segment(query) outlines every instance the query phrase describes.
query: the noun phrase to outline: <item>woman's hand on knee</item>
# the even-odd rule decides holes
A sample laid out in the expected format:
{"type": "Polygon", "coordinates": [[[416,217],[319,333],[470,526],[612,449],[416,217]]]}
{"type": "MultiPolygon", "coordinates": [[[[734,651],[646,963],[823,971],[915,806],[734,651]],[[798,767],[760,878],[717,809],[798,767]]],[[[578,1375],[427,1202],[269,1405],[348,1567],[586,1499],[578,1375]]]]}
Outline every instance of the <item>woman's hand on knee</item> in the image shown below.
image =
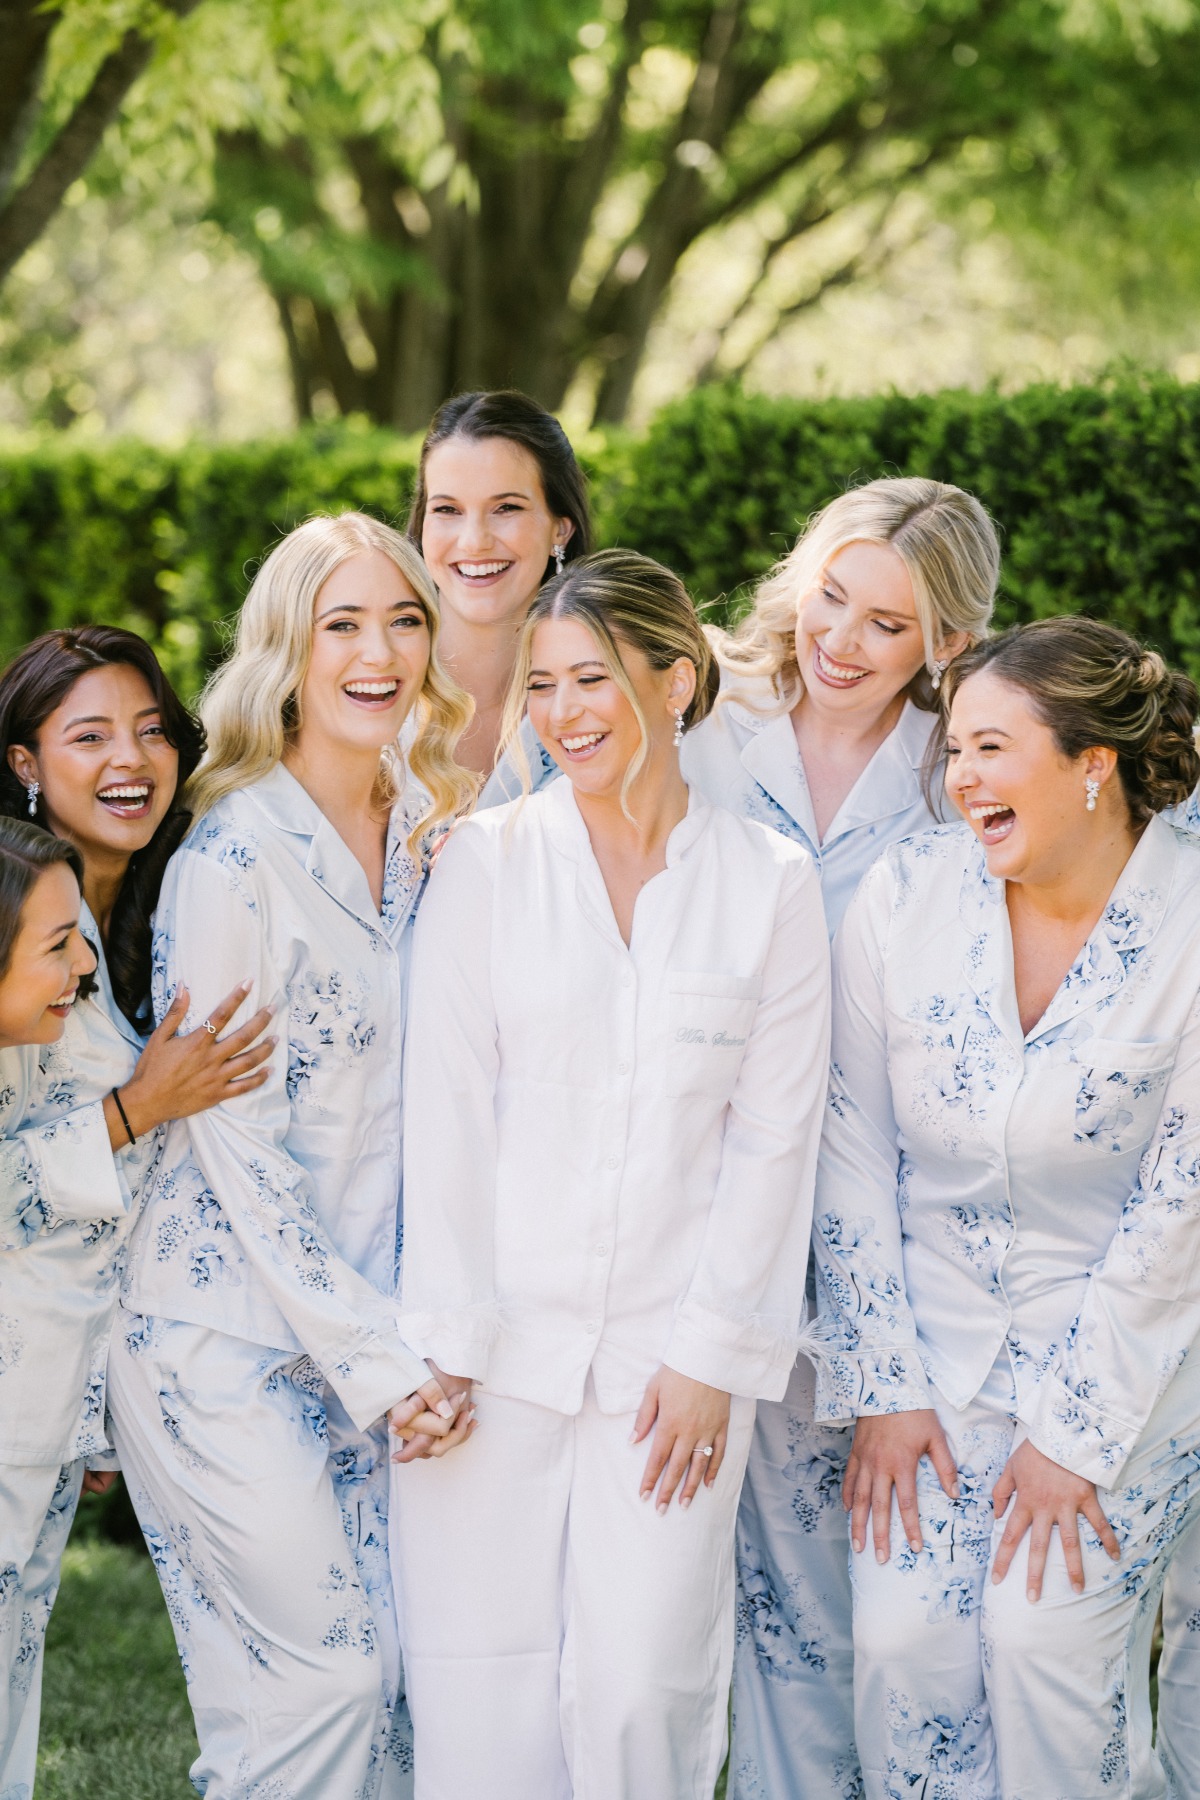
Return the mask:
{"type": "Polygon", "coordinates": [[[710,1487],[715,1481],[725,1454],[730,1410],[730,1394],[687,1377],[664,1365],[648,1384],[630,1441],[640,1444],[653,1429],[653,1439],[640,1486],[640,1497],[647,1501],[658,1486],[657,1511],[665,1513],[677,1488],[681,1507],[687,1508],[702,1482],[710,1487]]]}
{"type": "Polygon", "coordinates": [[[869,1519],[878,1563],[889,1561],[892,1496],[895,1492],[906,1539],[914,1552],[924,1548],[917,1503],[916,1474],[921,1457],[927,1455],[947,1496],[958,1498],[958,1471],[935,1409],[928,1408],[881,1416],[861,1417],[857,1423],[842,1489],[843,1505],[851,1514],[851,1537],[854,1550],[861,1553],[865,1547],[869,1519]]]}
{"type": "Polygon", "coordinates": [[[994,1560],[992,1581],[1002,1582],[1027,1531],[1030,1535],[1026,1587],[1029,1600],[1037,1601],[1041,1595],[1046,1562],[1053,1530],[1057,1526],[1072,1587],[1076,1593],[1084,1591],[1085,1583],[1078,1520],[1081,1515],[1088,1520],[1112,1560],[1119,1560],[1121,1552],[1116,1535],[1099,1501],[1095,1485],[1053,1461],[1026,1439],[1011,1455],[993,1492],[994,1515],[999,1519],[1016,1496],[994,1560]]]}
{"type": "Polygon", "coordinates": [[[392,1461],[409,1462],[431,1456],[439,1456],[465,1440],[473,1428],[475,1416],[471,1403],[472,1379],[447,1375],[430,1362],[431,1378],[406,1399],[389,1410],[388,1431],[403,1441],[403,1448],[393,1453],[392,1461]]]}

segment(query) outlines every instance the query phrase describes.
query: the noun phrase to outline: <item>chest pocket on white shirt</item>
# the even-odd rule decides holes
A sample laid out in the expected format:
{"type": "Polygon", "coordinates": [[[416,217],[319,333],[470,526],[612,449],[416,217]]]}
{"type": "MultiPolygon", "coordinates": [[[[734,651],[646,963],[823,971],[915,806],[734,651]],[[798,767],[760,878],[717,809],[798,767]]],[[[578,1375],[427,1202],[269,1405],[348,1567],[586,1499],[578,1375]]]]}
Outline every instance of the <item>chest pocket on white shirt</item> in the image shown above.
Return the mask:
{"type": "Polygon", "coordinates": [[[726,1099],[735,1085],[761,991],[761,978],[702,972],[672,972],[667,975],[668,1024],[666,1092],[673,1097],[707,1096],[726,1099]]]}
{"type": "Polygon", "coordinates": [[[1098,1038],[1094,1043],[1078,1047],[1078,1073],[1075,1100],[1074,1138],[1077,1144],[1088,1145],[1103,1154],[1141,1153],[1152,1136],[1161,1107],[1164,1090],[1173,1066],[1173,1046],[1161,1043],[1120,1043],[1098,1038]]]}

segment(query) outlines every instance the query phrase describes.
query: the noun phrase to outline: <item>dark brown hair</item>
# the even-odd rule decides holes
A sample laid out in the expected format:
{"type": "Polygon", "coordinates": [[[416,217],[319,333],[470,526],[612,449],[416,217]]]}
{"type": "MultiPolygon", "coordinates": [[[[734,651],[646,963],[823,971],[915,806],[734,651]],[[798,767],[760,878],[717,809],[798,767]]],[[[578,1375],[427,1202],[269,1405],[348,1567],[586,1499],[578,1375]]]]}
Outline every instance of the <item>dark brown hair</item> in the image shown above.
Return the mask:
{"type": "MultiPolygon", "coordinates": [[[[533,399],[516,390],[474,391],[448,399],[435,413],[421,447],[417,482],[407,527],[407,536],[420,548],[427,505],[426,463],[432,449],[454,437],[475,440],[502,438],[525,450],[536,461],[547,506],[553,516],[570,520],[574,529],[564,548],[564,559],[570,563],[591,550],[592,532],[586,479],[564,430],[555,417],[533,399]]],[[[553,563],[548,561],[547,574],[553,571],[553,563]]]]}
{"type": "Polygon", "coordinates": [[[1091,747],[1109,747],[1117,753],[1117,771],[1134,826],[1143,825],[1152,815],[1187,799],[1200,781],[1200,756],[1194,734],[1200,711],[1200,694],[1189,676],[1168,668],[1161,656],[1116,627],[1084,616],[1064,616],[1015,627],[968,650],[951,663],[941,687],[946,715],[957,690],[972,676],[985,669],[1025,693],[1064,756],[1074,759],[1091,747]]]}
{"type": "MultiPolygon", "coordinates": [[[[58,864],[64,864],[72,870],[81,889],[83,877],[82,859],[74,846],[25,821],[0,816],[0,980],[8,973],[15,944],[20,933],[23,911],[31,891],[45,870],[58,864]]],[[[80,983],[80,991],[85,994],[91,987],[90,977],[80,983]]]]}
{"type": "Polygon", "coordinates": [[[82,676],[103,666],[128,665],[143,676],[154,698],[167,740],[178,753],[179,769],[175,800],[148,844],[131,858],[113,909],[106,949],[114,996],[126,1018],[141,1031],[153,1026],[150,995],[151,921],[166,864],[189,826],[191,814],[176,802],[205,749],[203,732],[169,684],[151,647],[136,634],[116,627],[91,625],[47,632],[25,647],[0,675],[0,813],[18,819],[27,811],[27,792],[8,763],[9,746],[20,745],[35,752],[40,728],[82,676]]]}

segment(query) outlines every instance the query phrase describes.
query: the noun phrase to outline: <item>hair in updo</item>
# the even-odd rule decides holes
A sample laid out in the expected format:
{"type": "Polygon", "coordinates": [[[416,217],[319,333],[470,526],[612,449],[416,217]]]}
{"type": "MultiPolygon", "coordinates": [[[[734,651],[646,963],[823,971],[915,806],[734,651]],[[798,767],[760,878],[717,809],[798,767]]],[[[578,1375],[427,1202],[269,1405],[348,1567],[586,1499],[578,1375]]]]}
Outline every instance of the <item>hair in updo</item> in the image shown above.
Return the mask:
{"type": "Polygon", "coordinates": [[[950,665],[941,691],[946,712],[962,683],[985,668],[1025,693],[1052,734],[1062,754],[1073,759],[1095,745],[1111,748],[1117,753],[1117,771],[1134,825],[1141,826],[1154,814],[1187,799],[1200,781],[1200,757],[1195,734],[1200,711],[1200,693],[1188,675],[1169,669],[1161,656],[1118,628],[1087,617],[1066,615],[1016,627],[965,652],[950,665]]]}
{"type": "Polygon", "coordinates": [[[686,732],[709,714],[719,693],[720,671],[690,596],[679,577],[660,563],[628,549],[608,549],[580,559],[541,588],[523,626],[515,669],[506,704],[500,754],[510,747],[525,784],[526,777],[518,734],[525,707],[534,630],[545,619],[578,619],[594,637],[608,673],[632,706],[643,738],[626,774],[622,788],[626,794],[644,764],[649,747],[649,729],[621,656],[622,645],[641,651],[653,669],[663,672],[682,658],[694,664],[697,680],[694,696],[681,717],[686,732]]]}

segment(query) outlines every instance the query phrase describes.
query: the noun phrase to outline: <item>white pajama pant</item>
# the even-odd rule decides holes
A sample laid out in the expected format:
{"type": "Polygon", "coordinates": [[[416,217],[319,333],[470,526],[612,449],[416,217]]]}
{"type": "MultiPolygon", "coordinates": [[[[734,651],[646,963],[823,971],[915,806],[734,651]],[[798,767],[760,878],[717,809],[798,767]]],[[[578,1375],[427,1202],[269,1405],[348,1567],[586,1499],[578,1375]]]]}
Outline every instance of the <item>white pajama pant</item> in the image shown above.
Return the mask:
{"type": "Polygon", "coordinates": [[[992,1523],[991,1493],[1014,1444],[1015,1424],[1008,1415],[976,1402],[960,1412],[939,1399],[936,1404],[959,1470],[960,1499],[946,1499],[927,1459],[917,1473],[924,1550],[908,1549],[895,1507],[891,1527],[892,1560],[877,1565],[868,1531],[866,1550],[853,1556],[856,1734],[868,1800],[1116,1800],[1193,1800],[1195,1790],[1173,1787],[1152,1744],[1148,1678],[1151,1637],[1167,1564],[1188,1523],[1200,1515],[1200,1362],[1183,1367],[1160,1402],[1115,1488],[1099,1492],[1121,1547],[1121,1561],[1112,1562],[1084,1520],[1079,1520],[1086,1586],[1081,1595],[1071,1589],[1057,1532],[1053,1534],[1041,1601],[1026,1599],[1027,1534],[1003,1583],[991,1584],[991,1564],[1004,1525],[992,1523]]]}
{"type": "Polygon", "coordinates": [[[1181,1795],[1200,1796],[1200,1515],[1182,1535],[1167,1573],[1163,1601],[1163,1647],[1158,1674],[1158,1746],[1163,1759],[1181,1795]]]}
{"type": "Polygon", "coordinates": [[[818,1426],[813,1419],[815,1374],[806,1357],[794,1368],[784,1400],[759,1404],[737,1522],[737,1632],[733,1684],[733,1725],[729,1788],[732,1800],[857,1800],[863,1787],[854,1738],[852,1600],[849,1567],[849,1526],[840,1494],[853,1434],[848,1428],[818,1426]]]}
{"type": "Polygon", "coordinates": [[[0,1800],[30,1800],[36,1769],[44,1642],[50,1614],[58,1591],[62,1556],[80,1494],[85,1464],[81,1458],[63,1466],[19,1466],[0,1464],[0,1800]]]}
{"type": "Polygon", "coordinates": [[[403,1703],[396,1704],[401,1671],[387,1557],[387,1446],[383,1427],[357,1431],[310,1360],[202,1328],[123,1312],[110,1356],[109,1397],[114,1436],[134,1505],[162,1585],[187,1683],[200,1746],[191,1781],[208,1800],[393,1800],[411,1793],[411,1748],[403,1703]]]}
{"type": "Polygon", "coordinates": [[[446,1457],[393,1467],[392,1543],[416,1752],[417,1800],[711,1800],[724,1752],[734,1624],[734,1522],[753,1421],[754,1402],[733,1398],[726,1459],[711,1490],[702,1488],[686,1512],[674,1501],[666,1515],[638,1495],[649,1444],[630,1445],[635,1415],[601,1413],[589,1386],[581,1412],[572,1416],[480,1391],[476,1435],[446,1457]]]}

